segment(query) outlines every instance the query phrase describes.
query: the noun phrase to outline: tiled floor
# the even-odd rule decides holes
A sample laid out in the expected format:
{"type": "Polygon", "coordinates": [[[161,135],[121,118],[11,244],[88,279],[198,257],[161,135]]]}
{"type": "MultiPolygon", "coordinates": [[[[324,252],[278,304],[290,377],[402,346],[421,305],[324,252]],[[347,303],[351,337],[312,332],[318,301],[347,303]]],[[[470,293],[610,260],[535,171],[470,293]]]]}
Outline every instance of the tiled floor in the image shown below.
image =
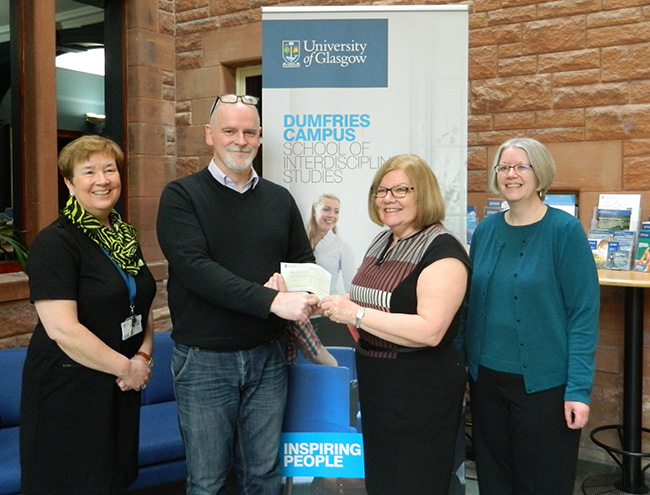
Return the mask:
{"type": "MultiPolygon", "coordinates": [[[[583,495],[582,484],[585,479],[594,475],[617,472],[617,468],[614,466],[578,460],[578,465],[574,495],[583,495]]],[[[476,475],[473,462],[469,461],[466,464],[466,495],[479,495],[478,485],[476,479],[476,475]]],[[[598,495],[623,495],[625,492],[615,492],[603,491],[598,495]]]]}
{"type": "MultiPolygon", "coordinates": [[[[574,495],[583,495],[582,484],[584,479],[599,474],[617,472],[617,468],[613,466],[584,461],[579,461],[574,495]]],[[[145,490],[129,492],[129,495],[185,495],[184,482],[168,484],[145,490]]],[[[468,461],[466,465],[466,495],[479,495],[474,467],[472,462],[468,461]]],[[[306,495],[310,494],[311,490],[307,488],[309,484],[296,484],[292,495],[306,495]]],[[[603,491],[598,495],[624,495],[626,492],[616,491],[603,491]]],[[[229,493],[234,495],[237,493],[233,486],[229,493]]],[[[646,484],[650,484],[650,480],[646,478],[646,484]]]]}

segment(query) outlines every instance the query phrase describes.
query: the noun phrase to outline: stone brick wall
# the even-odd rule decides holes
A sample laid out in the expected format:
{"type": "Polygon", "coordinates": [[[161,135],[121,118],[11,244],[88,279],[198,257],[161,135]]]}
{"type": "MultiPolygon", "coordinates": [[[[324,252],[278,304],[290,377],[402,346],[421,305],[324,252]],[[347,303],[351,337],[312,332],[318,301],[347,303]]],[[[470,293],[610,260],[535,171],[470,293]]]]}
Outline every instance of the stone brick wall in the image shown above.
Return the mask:
{"type": "Polygon", "coordinates": [[[32,330],[36,322],[36,313],[32,305],[28,302],[29,292],[27,286],[27,277],[24,272],[0,275],[0,349],[24,346],[28,344],[32,330]]]}
{"type": "MultiPolygon", "coordinates": [[[[620,169],[592,187],[575,189],[582,193],[609,191],[647,191],[650,185],[650,115],[648,111],[650,100],[650,65],[641,62],[650,52],[650,6],[639,0],[563,2],[512,1],[473,1],[470,17],[470,85],[469,192],[485,192],[485,158],[489,156],[490,147],[515,134],[526,134],[547,143],[609,143],[621,147],[620,169]]],[[[556,156],[560,173],[575,158],[570,154],[556,156]]],[[[585,196],[587,202],[581,202],[583,212],[590,212],[597,199],[585,196]]],[[[650,198],[644,194],[645,215],[650,198]]],[[[603,164],[608,171],[615,165],[609,161],[603,164]]],[[[581,174],[580,169],[570,175],[581,174]]]]}
{"type": "MultiPolygon", "coordinates": [[[[386,1],[370,2],[341,1],[295,2],[251,0],[140,0],[127,2],[128,154],[129,174],[128,207],[130,219],[139,229],[146,259],[152,264],[160,287],[155,307],[157,329],[164,330],[170,325],[164,298],[165,262],[155,238],[155,220],[159,195],[167,181],[202,168],[209,161],[210,149],[205,145],[203,127],[216,94],[235,90],[235,68],[261,63],[261,5],[426,4],[462,3],[470,5],[469,78],[468,200],[480,213],[488,197],[487,168],[498,144],[515,135],[533,136],[548,145],[559,166],[554,189],[579,192],[579,216],[586,229],[600,192],[641,192],[644,218],[650,213],[650,13],[648,0],[555,0],[386,1]]],[[[589,427],[621,421],[623,289],[602,288],[601,336],[597,354],[597,372],[589,427]]],[[[25,281],[19,282],[20,290],[6,293],[4,278],[0,282],[0,346],[18,345],[26,340],[33,325],[33,310],[26,301],[25,281]]],[[[606,455],[592,444],[584,433],[581,457],[608,461],[606,455]]],[[[650,347],[644,345],[645,383],[650,386],[650,347]]],[[[650,399],[644,401],[645,425],[650,424],[650,399]]]]}
{"type": "Polygon", "coordinates": [[[151,262],[164,259],[157,242],[155,224],[159,197],[166,183],[176,177],[175,166],[176,144],[176,88],[175,29],[174,2],[170,0],[147,0],[127,3],[126,60],[127,85],[128,170],[129,174],[128,201],[129,220],[138,228],[141,243],[146,260],[151,262]]]}
{"type": "MultiPolygon", "coordinates": [[[[579,195],[579,217],[587,229],[600,192],[640,192],[643,196],[643,216],[650,214],[650,64],[645,63],[650,54],[650,6],[643,0],[583,1],[475,0],[468,2],[372,2],[384,4],[419,4],[468,3],[470,8],[468,184],[469,202],[481,211],[488,197],[487,168],[499,143],[514,135],[527,135],[547,143],[556,160],[559,172],[553,189],[577,191],[579,195]]],[[[183,175],[206,165],[210,152],[201,145],[203,121],[216,93],[233,90],[234,67],[260,62],[260,6],[290,4],[294,2],[180,0],[176,2],[177,136],[177,175],[183,175]]],[[[601,340],[597,354],[597,371],[590,426],[621,422],[623,289],[602,288],[601,340]]],[[[581,457],[607,462],[609,458],[584,435],[581,457]]],[[[650,379],[650,354],[645,346],[646,381],[650,379]]],[[[315,2],[320,5],[371,3],[348,1],[315,2]]],[[[643,405],[647,424],[650,419],[650,400],[643,405]]]]}

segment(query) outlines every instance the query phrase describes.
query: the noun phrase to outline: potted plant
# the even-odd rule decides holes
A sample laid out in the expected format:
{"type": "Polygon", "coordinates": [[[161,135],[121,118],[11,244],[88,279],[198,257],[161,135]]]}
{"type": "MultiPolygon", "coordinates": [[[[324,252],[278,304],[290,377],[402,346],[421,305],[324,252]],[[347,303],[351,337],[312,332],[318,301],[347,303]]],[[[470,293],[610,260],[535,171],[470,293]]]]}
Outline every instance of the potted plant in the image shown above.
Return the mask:
{"type": "Polygon", "coordinates": [[[0,262],[0,273],[6,273],[21,270],[25,271],[28,251],[27,247],[20,239],[21,230],[11,223],[4,219],[0,221],[0,262]]]}

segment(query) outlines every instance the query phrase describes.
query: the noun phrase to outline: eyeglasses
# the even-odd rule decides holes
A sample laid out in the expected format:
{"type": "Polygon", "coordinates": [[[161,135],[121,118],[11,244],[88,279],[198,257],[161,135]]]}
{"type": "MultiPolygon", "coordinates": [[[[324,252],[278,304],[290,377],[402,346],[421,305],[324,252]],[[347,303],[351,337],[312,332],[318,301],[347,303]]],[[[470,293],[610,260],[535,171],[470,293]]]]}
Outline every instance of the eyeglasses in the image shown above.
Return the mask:
{"type": "Polygon", "coordinates": [[[373,193],[376,198],[385,198],[390,191],[393,198],[400,199],[405,197],[410,191],[414,190],[414,187],[402,186],[394,186],[391,188],[385,188],[381,187],[376,189],[373,193]]]}
{"type": "Polygon", "coordinates": [[[259,98],[255,96],[247,95],[225,94],[220,94],[216,99],[210,110],[210,115],[211,117],[219,101],[223,103],[230,104],[235,104],[240,98],[243,104],[256,106],[259,102],[259,98]]]}
{"type": "Polygon", "coordinates": [[[511,169],[513,169],[515,173],[520,174],[524,173],[528,171],[534,167],[529,164],[519,164],[514,166],[500,165],[496,165],[494,168],[497,174],[504,174],[502,175],[508,174],[511,169]]]}

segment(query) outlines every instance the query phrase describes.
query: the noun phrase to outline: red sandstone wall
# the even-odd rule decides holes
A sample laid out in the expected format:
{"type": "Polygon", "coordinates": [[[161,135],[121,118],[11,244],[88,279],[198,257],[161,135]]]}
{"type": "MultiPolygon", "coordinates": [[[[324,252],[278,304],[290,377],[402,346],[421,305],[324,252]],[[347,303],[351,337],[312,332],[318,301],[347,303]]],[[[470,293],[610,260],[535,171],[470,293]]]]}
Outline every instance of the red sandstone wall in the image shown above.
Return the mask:
{"type": "MultiPolygon", "coordinates": [[[[211,153],[203,141],[203,123],[217,93],[234,90],[234,69],[239,66],[261,63],[260,5],[423,4],[465,3],[470,5],[468,188],[470,202],[481,211],[487,197],[486,169],[498,143],[514,135],[530,135],[548,144],[559,166],[554,189],[579,191],[581,219],[586,228],[599,192],[640,192],[643,196],[643,216],[650,212],[650,11],[647,0],[590,0],[560,1],[510,0],[364,2],[344,1],[293,2],[248,0],[141,0],[127,2],[127,35],[129,206],[130,218],[139,230],[147,261],[153,262],[160,288],[155,308],[157,330],[169,329],[164,289],[165,267],[155,236],[155,219],[159,195],[167,181],[205,166],[211,153]]],[[[590,427],[621,421],[622,353],[622,289],[602,288],[601,332],[590,427]]],[[[0,348],[25,343],[34,321],[33,309],[26,301],[26,281],[0,279],[0,348]]],[[[582,457],[599,460],[608,459],[583,435],[582,457]]],[[[645,345],[645,378],[650,381],[650,348],[645,345]]],[[[644,401],[645,425],[650,424],[650,401],[644,401]]]]}
{"type": "MultiPolygon", "coordinates": [[[[650,6],[642,0],[582,1],[478,0],[467,2],[373,2],[384,4],[424,4],[470,3],[468,189],[470,202],[481,211],[488,195],[486,169],[499,143],[513,135],[528,135],[548,144],[559,166],[554,189],[578,191],[582,224],[587,228],[600,192],[640,192],[643,196],[643,215],[650,213],[650,63],[650,6]]],[[[232,68],[249,61],[256,64],[260,59],[260,5],[311,4],[307,2],[261,2],[178,0],[176,7],[177,137],[177,174],[182,175],[205,165],[209,151],[201,147],[203,117],[218,92],[233,89],[232,68]]],[[[593,397],[591,427],[621,421],[622,347],[622,289],[604,288],[602,292],[601,337],[597,355],[598,369],[593,397]]],[[[598,460],[609,460],[599,449],[594,447],[584,434],[582,457],[598,460]]],[[[371,3],[327,1],[312,3],[322,5],[371,3]]],[[[650,378],[650,356],[646,345],[646,376],[650,378]]]]}

